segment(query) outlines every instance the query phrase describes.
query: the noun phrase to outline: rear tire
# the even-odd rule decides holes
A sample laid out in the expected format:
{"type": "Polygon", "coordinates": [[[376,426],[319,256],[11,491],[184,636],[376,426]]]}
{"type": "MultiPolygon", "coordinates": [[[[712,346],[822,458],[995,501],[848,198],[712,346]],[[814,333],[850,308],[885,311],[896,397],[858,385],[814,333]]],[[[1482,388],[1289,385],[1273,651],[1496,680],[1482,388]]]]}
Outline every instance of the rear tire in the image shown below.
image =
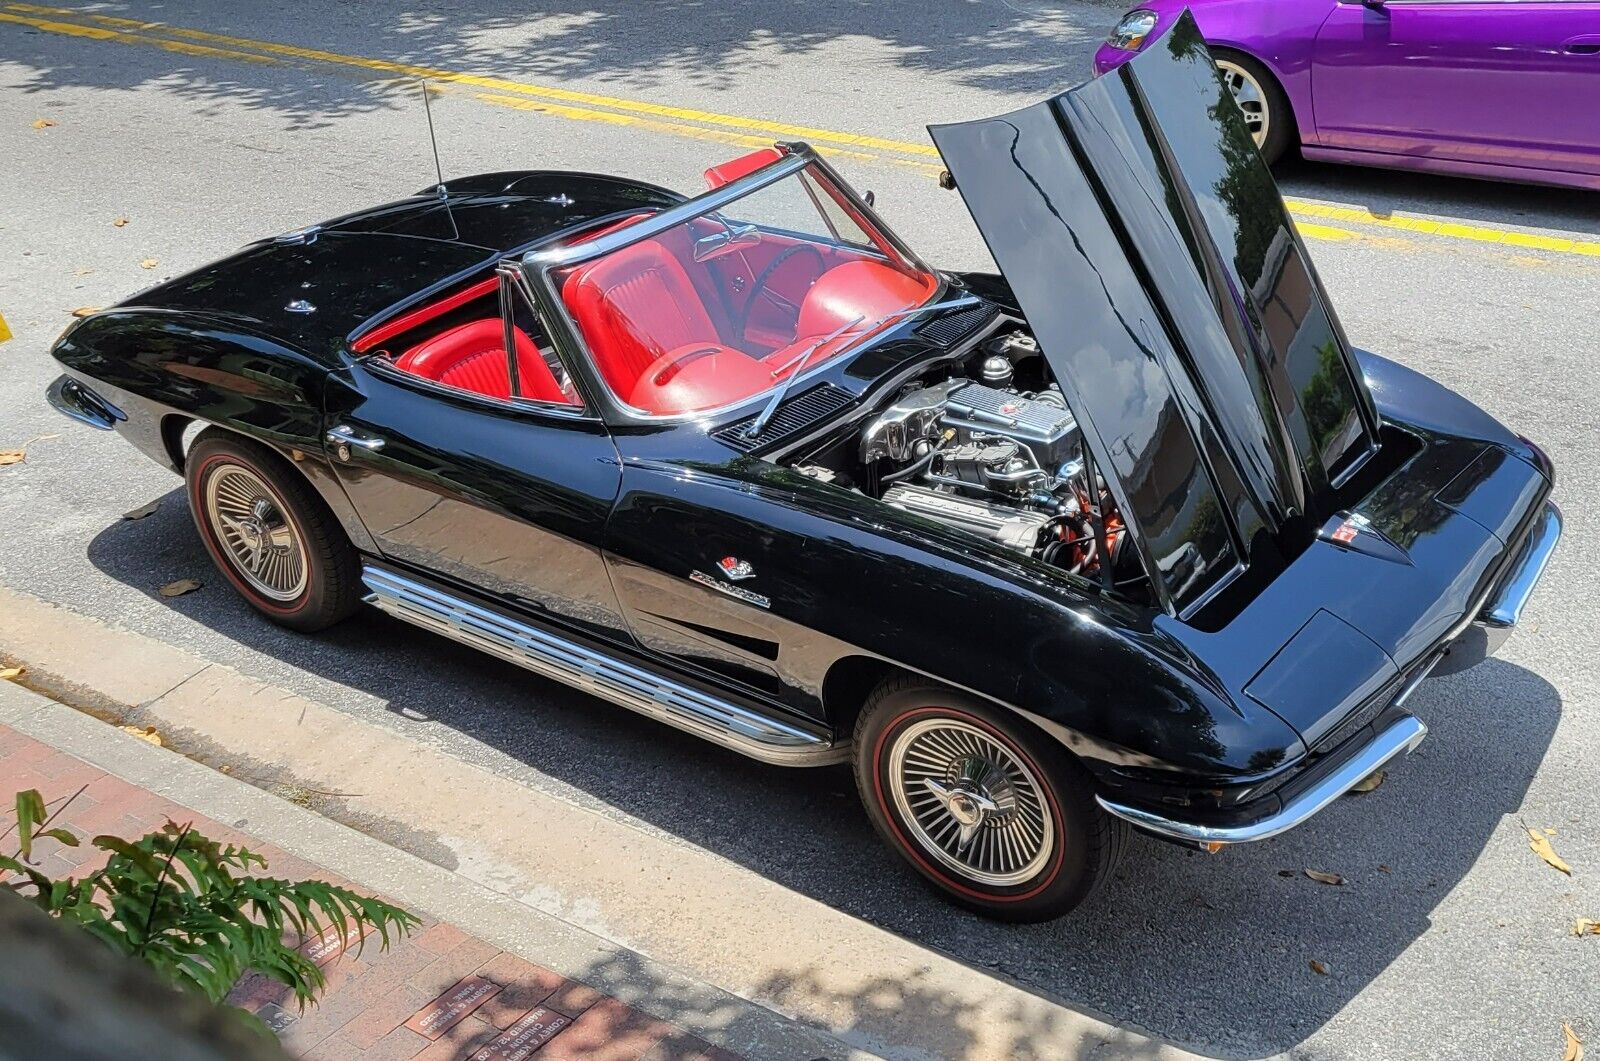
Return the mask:
{"type": "Polygon", "coordinates": [[[903,677],[887,680],[868,698],[855,727],[855,774],[861,798],[878,833],[928,882],[951,901],[997,920],[1035,922],[1060,917],[1085,901],[1110,875],[1125,845],[1128,828],[1097,807],[1088,774],[1060,745],[1017,716],[924,679],[903,677]]]}
{"type": "Polygon", "coordinates": [[[185,475],[192,512],[202,541],[218,569],[251,605],[274,622],[305,633],[321,630],[349,616],[360,604],[359,563],[356,552],[328,508],[301,475],[273,451],[257,442],[216,429],[208,429],[197,438],[185,461],[185,475]]]}
{"type": "Polygon", "coordinates": [[[1247,55],[1227,48],[1213,48],[1212,53],[1219,68],[1244,113],[1263,159],[1270,165],[1275,165],[1299,140],[1293,112],[1286,96],[1274,75],[1262,63],[1247,55]]]}

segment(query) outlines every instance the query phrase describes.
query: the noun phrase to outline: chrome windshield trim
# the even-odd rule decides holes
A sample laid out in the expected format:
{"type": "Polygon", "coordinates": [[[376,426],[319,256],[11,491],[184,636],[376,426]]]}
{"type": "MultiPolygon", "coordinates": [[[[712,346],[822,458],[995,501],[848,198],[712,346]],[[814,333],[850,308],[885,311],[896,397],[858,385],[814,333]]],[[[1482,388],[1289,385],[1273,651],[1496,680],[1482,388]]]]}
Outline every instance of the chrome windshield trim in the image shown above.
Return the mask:
{"type": "Polygon", "coordinates": [[[1096,802],[1108,813],[1161,836],[1198,844],[1235,844],[1264,840],[1299,826],[1392,759],[1415,748],[1427,734],[1427,726],[1414,716],[1406,715],[1394,721],[1356,754],[1309,788],[1290,799],[1276,812],[1257,821],[1235,826],[1214,826],[1171,818],[1143,808],[1117,803],[1097,795],[1096,802]]]}
{"type": "Polygon", "coordinates": [[[1556,503],[1546,500],[1544,511],[1526,538],[1504,581],[1477,617],[1477,621],[1494,628],[1506,629],[1515,625],[1559,542],[1563,527],[1563,517],[1556,503]]]}
{"type": "Polygon", "coordinates": [[[809,149],[793,150],[783,158],[759,169],[746,176],[615,230],[579,243],[530,251],[520,259],[525,267],[541,272],[601,256],[648,238],[722,207],[759,189],[802,170],[817,160],[809,149]]]}

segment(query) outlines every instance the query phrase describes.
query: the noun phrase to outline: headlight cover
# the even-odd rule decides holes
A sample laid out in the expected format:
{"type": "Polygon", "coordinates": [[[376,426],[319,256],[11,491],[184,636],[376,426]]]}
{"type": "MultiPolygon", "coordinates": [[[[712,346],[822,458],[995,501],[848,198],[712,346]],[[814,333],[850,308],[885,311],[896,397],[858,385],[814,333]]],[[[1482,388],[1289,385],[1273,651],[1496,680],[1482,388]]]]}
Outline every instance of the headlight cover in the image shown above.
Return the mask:
{"type": "Polygon", "coordinates": [[[1135,51],[1141,47],[1155,28],[1158,20],[1157,14],[1152,11],[1139,9],[1129,12],[1120,20],[1107,39],[1107,43],[1113,47],[1124,50],[1135,51]]]}

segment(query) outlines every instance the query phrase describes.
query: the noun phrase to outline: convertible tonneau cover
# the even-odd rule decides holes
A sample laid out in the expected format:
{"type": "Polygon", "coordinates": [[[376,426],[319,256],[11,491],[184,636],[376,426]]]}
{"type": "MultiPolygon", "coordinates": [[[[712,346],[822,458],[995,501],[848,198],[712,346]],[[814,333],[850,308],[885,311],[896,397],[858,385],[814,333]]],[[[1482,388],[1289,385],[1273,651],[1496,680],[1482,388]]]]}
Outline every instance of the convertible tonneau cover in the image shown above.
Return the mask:
{"type": "Polygon", "coordinates": [[[1307,539],[1336,506],[1336,487],[1376,450],[1377,416],[1345,339],[1273,181],[1190,16],[1185,14],[1165,35],[1120,69],[1045,102],[997,118],[930,128],[934,141],[1069,398],[1170,610],[1189,615],[1248,565],[1268,541],[1274,554],[1294,549],[1283,535],[1307,539]]]}

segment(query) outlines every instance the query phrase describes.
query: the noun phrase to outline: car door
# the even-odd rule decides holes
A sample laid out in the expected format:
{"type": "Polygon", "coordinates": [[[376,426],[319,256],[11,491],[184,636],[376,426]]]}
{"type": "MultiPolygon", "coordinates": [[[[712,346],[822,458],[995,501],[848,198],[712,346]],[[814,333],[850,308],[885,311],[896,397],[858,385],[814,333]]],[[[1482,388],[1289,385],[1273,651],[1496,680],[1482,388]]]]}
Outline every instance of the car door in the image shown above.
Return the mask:
{"type": "MultiPolygon", "coordinates": [[[[580,404],[533,401],[514,396],[506,401],[418,378],[395,368],[386,356],[368,356],[332,378],[327,403],[326,434],[331,460],[349,497],[384,558],[471,587],[496,600],[585,635],[631,644],[600,551],[603,529],[619,488],[621,466],[605,425],[580,404]]],[[[501,304],[525,331],[539,327],[519,293],[506,289],[501,304]]]]}
{"type": "Polygon", "coordinates": [[[1313,61],[1313,103],[1319,142],[1329,147],[1440,158],[1460,162],[1592,173],[1600,172],[1600,121],[1594,121],[1592,101],[1600,97],[1600,3],[1595,0],[1373,0],[1339,3],[1318,34],[1313,61]]]}

